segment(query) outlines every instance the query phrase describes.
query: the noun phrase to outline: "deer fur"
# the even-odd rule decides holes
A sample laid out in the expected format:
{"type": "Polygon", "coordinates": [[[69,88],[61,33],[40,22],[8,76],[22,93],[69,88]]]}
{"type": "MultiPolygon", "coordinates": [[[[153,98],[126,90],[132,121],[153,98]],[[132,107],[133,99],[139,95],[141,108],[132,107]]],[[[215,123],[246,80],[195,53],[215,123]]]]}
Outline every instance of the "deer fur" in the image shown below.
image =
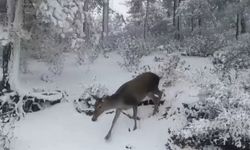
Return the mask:
{"type": "Polygon", "coordinates": [[[134,130],[137,129],[137,108],[138,106],[143,100],[146,96],[150,97],[153,101],[154,102],[154,106],[153,115],[157,113],[158,112],[158,108],[160,104],[160,100],[162,96],[162,92],[158,88],[160,77],[155,74],[151,72],[147,72],[139,75],[135,78],[123,84],[115,93],[110,96],[104,96],[103,98],[99,98],[95,96],[93,96],[96,100],[95,106],[94,107],[95,109],[93,114],[92,121],[96,121],[99,116],[105,111],[112,109],[116,109],[115,115],[110,129],[108,133],[105,137],[106,141],[110,138],[112,130],[114,126],[122,111],[131,108],[133,109],[133,115],[132,117],[134,121],[134,130]]]}

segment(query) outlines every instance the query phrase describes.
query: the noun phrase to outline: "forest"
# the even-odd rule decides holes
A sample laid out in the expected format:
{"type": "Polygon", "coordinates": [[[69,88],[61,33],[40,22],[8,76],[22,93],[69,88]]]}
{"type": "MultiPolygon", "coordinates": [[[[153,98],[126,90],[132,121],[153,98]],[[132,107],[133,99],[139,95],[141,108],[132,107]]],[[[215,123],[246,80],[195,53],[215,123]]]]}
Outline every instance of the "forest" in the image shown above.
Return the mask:
{"type": "MultiPolygon", "coordinates": [[[[91,150],[105,149],[110,150],[191,150],[196,149],[215,150],[250,150],[250,7],[250,0],[244,0],[35,0],[0,0],[0,60],[2,64],[0,68],[0,150],[78,150],[82,149],[91,150]],[[159,85],[160,95],[147,96],[130,109],[123,109],[116,123],[117,108],[106,111],[94,122],[93,115],[96,111],[98,99],[102,102],[106,98],[110,98],[125,83],[146,72],[151,72],[159,78],[159,85]],[[110,139],[104,138],[112,123],[113,130],[110,139]],[[159,104],[159,111],[155,114],[155,97],[160,99],[159,104]],[[137,129],[133,131],[133,126],[137,121],[137,129]]],[[[139,90],[133,87],[125,94],[137,95],[139,90]]],[[[135,83],[143,86],[151,79],[146,77],[145,81],[135,83]]],[[[150,86],[140,88],[145,89],[150,86]]]]}

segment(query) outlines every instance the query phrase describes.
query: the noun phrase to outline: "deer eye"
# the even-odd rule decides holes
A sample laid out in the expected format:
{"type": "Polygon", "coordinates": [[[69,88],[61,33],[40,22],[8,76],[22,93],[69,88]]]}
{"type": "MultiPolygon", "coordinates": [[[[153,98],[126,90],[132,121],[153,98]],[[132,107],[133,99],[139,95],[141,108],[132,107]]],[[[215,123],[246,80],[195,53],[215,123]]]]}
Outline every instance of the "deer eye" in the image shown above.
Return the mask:
{"type": "Polygon", "coordinates": [[[98,106],[98,108],[101,108],[103,106],[98,106]]]}

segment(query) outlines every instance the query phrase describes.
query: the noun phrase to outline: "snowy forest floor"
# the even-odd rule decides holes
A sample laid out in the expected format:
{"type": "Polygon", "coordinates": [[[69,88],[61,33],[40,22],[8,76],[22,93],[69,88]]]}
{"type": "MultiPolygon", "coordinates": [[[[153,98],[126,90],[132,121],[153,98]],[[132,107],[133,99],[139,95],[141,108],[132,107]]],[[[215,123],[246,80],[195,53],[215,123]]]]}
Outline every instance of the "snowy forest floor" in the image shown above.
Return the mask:
{"type": "MultiPolygon", "coordinates": [[[[208,73],[212,65],[209,58],[189,57],[181,56],[181,60],[185,62],[184,67],[187,67],[184,72],[180,72],[180,76],[173,86],[169,87],[165,92],[165,101],[164,105],[160,106],[160,112],[154,116],[150,116],[153,110],[152,106],[141,106],[138,111],[138,115],[141,119],[139,122],[137,130],[132,131],[133,121],[122,114],[112,132],[111,141],[105,141],[104,138],[110,127],[114,114],[104,114],[100,116],[97,122],[92,122],[91,117],[77,112],[73,105],[73,100],[78,99],[85,88],[94,83],[101,84],[108,88],[110,94],[125,82],[132,79],[132,73],[128,72],[118,64],[123,60],[118,54],[111,53],[108,58],[101,56],[92,64],[84,65],[78,65],[76,61],[76,56],[69,54],[65,54],[64,68],[63,73],[59,76],[54,76],[49,73],[45,64],[41,62],[37,62],[33,60],[28,62],[29,73],[22,74],[20,78],[21,92],[31,91],[34,89],[41,89],[52,90],[59,89],[67,92],[69,96],[68,101],[38,112],[28,114],[23,118],[17,122],[14,135],[15,137],[13,148],[15,150],[84,150],[98,150],[102,149],[109,150],[124,150],[128,149],[137,150],[166,150],[165,145],[169,137],[168,130],[173,128],[177,129],[183,127],[186,121],[182,107],[182,103],[190,103],[198,100],[197,95],[199,91],[198,82],[205,78],[213,79],[213,75],[208,73]],[[166,118],[163,117],[167,107],[171,107],[166,118]],[[41,81],[41,76],[48,77],[48,82],[41,81]],[[202,76],[205,71],[206,76],[202,76]],[[178,107],[181,110],[178,112],[178,107]]],[[[150,63],[152,65],[157,65],[153,60],[155,56],[163,54],[159,53],[142,58],[142,64],[150,63]]],[[[126,111],[131,114],[131,110],[126,111]]]]}

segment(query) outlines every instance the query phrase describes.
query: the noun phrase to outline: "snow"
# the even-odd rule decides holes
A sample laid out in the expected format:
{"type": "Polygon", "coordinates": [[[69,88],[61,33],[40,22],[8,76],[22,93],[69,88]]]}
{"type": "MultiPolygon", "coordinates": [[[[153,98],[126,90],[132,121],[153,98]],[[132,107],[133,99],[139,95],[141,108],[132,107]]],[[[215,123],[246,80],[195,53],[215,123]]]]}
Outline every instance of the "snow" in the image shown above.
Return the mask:
{"type": "Polygon", "coordinates": [[[133,127],[133,121],[124,116],[120,117],[118,122],[115,127],[110,141],[105,141],[104,136],[107,132],[110,126],[112,119],[111,115],[104,115],[96,122],[92,122],[90,117],[83,116],[75,111],[72,105],[64,103],[47,110],[29,115],[15,127],[17,128],[16,134],[18,138],[16,142],[16,150],[34,149],[39,150],[53,150],[58,149],[62,150],[71,149],[77,150],[86,149],[92,150],[105,149],[123,149],[127,144],[138,149],[164,149],[164,144],[166,141],[165,133],[167,132],[167,128],[166,121],[158,121],[156,116],[148,119],[144,119],[140,121],[138,130],[129,132],[128,129],[133,127]],[[156,129],[163,126],[162,130],[157,130],[152,133],[152,128],[156,129]]]}
{"type": "Polygon", "coordinates": [[[117,12],[121,14],[125,17],[129,16],[128,15],[128,7],[126,5],[127,0],[110,0],[110,7],[117,12]]]}
{"type": "MultiPolygon", "coordinates": [[[[178,129],[184,126],[186,121],[183,112],[176,113],[178,107],[182,107],[182,103],[190,103],[198,100],[197,96],[199,88],[193,85],[190,81],[183,78],[177,81],[174,86],[170,87],[165,91],[166,97],[166,101],[163,106],[160,106],[160,113],[152,117],[153,106],[141,106],[138,110],[138,116],[142,119],[138,121],[138,130],[132,131],[134,121],[123,115],[119,118],[115,126],[110,140],[105,142],[104,138],[110,128],[114,113],[101,115],[96,122],[91,122],[91,117],[79,113],[74,109],[72,101],[81,95],[85,87],[94,83],[100,83],[108,88],[110,94],[116,90],[122,83],[132,79],[132,74],[120,67],[118,62],[122,62],[122,58],[117,53],[110,53],[108,57],[101,56],[92,64],[79,65],[76,61],[76,56],[71,54],[65,54],[64,70],[61,76],[53,76],[47,71],[46,64],[32,60],[29,61],[30,73],[21,75],[20,79],[22,87],[22,92],[32,91],[34,89],[49,89],[47,90],[59,89],[67,92],[69,96],[68,98],[69,102],[65,102],[49,108],[43,111],[28,114],[16,124],[15,133],[15,139],[13,145],[13,150],[66,150],[70,149],[75,150],[98,150],[102,149],[113,150],[129,149],[138,150],[165,150],[165,145],[169,137],[168,130],[170,128],[178,129]],[[40,79],[42,75],[47,75],[51,78],[50,82],[45,82],[40,79]],[[165,113],[166,107],[171,107],[166,118],[161,117],[165,113]]],[[[206,65],[212,63],[207,59],[188,59],[184,57],[181,59],[186,60],[186,66],[191,65],[198,69],[204,70],[206,65]]],[[[153,60],[155,55],[161,54],[155,54],[144,58],[142,62],[146,64],[157,65],[153,60]]],[[[132,114],[132,109],[126,112],[132,114]]]]}

